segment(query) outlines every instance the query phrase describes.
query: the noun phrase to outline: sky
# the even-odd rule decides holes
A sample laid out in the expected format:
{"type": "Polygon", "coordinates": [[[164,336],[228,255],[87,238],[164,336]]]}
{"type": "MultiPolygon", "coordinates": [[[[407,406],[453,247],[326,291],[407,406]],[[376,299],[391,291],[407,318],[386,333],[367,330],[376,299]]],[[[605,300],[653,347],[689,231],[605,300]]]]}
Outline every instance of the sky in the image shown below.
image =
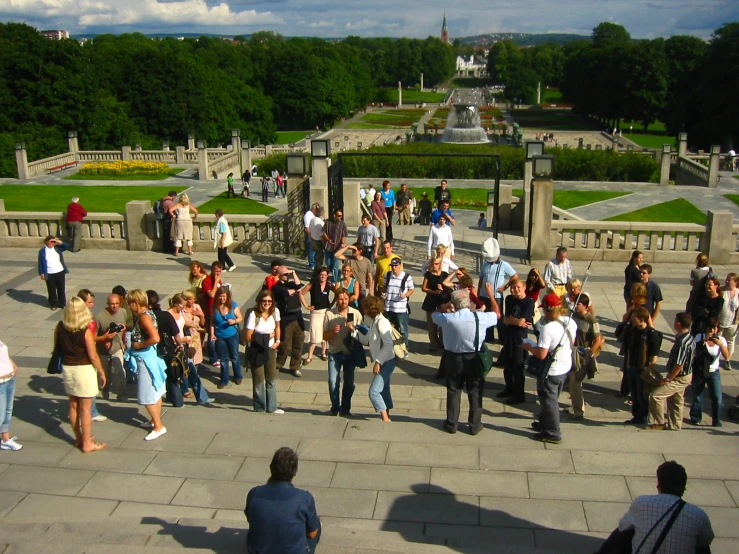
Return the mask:
{"type": "Polygon", "coordinates": [[[41,29],[64,29],[73,34],[122,33],[126,32],[163,33],[248,34],[263,30],[277,32],[287,36],[345,37],[351,35],[366,37],[382,36],[420,38],[439,35],[445,9],[450,38],[498,32],[546,33],[551,32],[589,34],[598,23],[607,21],[623,25],[634,38],[666,37],[677,34],[687,34],[709,39],[713,31],[726,23],[739,20],[739,2],[735,0],[460,0],[455,5],[447,0],[82,0],[0,0],[0,21],[24,22],[41,29]]]}

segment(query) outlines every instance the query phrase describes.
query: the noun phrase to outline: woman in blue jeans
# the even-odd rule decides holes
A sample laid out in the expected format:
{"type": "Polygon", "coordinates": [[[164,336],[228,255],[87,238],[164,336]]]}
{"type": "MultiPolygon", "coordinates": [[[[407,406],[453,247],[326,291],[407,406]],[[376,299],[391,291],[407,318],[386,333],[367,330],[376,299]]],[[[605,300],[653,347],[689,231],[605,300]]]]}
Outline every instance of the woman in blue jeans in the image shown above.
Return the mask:
{"type": "MultiPolygon", "coordinates": [[[[711,363],[706,375],[702,367],[697,367],[697,363],[693,364],[692,390],[693,394],[693,401],[690,411],[690,422],[694,425],[700,425],[702,419],[704,391],[707,387],[711,400],[712,427],[722,427],[720,417],[722,401],[722,388],[719,367],[720,358],[729,359],[729,351],[726,339],[719,335],[719,326],[716,319],[709,319],[706,328],[706,334],[699,334],[695,336],[696,352],[705,342],[705,349],[711,363]]],[[[700,359],[696,354],[694,360],[700,359]]]]}
{"type": "Polygon", "coordinates": [[[374,377],[369,389],[369,397],[375,410],[379,412],[383,422],[390,422],[389,411],[393,406],[390,388],[390,379],[395,367],[395,356],[393,348],[392,329],[390,322],[383,316],[384,301],[377,296],[368,296],[361,302],[365,317],[373,321],[366,335],[355,331],[355,336],[363,345],[369,345],[374,377]]]}
{"type": "Polygon", "coordinates": [[[216,347],[221,363],[221,381],[218,385],[219,390],[225,388],[229,382],[229,359],[233,368],[235,384],[239,386],[242,382],[242,374],[239,357],[239,335],[238,326],[243,319],[238,303],[232,302],[230,287],[222,286],[217,291],[211,317],[211,323],[210,336],[215,338],[216,347]]]}
{"type": "Polygon", "coordinates": [[[16,437],[10,437],[10,428],[12,417],[15,388],[15,377],[18,369],[16,365],[9,356],[8,350],[8,346],[0,340],[0,432],[1,436],[0,449],[16,451],[21,449],[22,445],[16,442],[16,437]]]}

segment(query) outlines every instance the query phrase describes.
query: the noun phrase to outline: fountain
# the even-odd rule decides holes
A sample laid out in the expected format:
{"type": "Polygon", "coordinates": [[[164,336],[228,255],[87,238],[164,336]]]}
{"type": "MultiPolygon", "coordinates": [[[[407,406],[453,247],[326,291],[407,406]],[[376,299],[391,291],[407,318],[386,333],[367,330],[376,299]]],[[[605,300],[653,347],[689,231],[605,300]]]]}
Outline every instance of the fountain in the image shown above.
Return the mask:
{"type": "Polygon", "coordinates": [[[440,142],[460,144],[485,144],[490,142],[485,130],[481,125],[479,113],[475,104],[453,104],[454,109],[450,111],[446,127],[440,142]]]}

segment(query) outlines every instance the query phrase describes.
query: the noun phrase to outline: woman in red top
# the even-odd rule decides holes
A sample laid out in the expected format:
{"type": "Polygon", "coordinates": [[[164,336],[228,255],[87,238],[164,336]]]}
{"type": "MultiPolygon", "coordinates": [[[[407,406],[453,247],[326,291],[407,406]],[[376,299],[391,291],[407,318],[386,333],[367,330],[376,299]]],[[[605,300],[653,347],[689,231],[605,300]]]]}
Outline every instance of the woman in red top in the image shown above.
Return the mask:
{"type": "Polygon", "coordinates": [[[526,297],[533,299],[535,302],[538,300],[540,291],[546,287],[545,283],[537,268],[532,268],[528,274],[526,281],[526,297]]]}

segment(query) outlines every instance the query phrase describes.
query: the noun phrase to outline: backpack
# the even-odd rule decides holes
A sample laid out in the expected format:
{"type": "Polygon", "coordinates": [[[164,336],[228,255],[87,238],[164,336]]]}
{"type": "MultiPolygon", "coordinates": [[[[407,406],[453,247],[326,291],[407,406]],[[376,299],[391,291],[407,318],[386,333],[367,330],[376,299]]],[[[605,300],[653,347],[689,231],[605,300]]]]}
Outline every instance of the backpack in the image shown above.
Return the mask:
{"type": "MultiPolygon", "coordinates": [[[[406,271],[405,275],[401,281],[400,289],[401,293],[404,291],[409,275],[406,271]]],[[[390,277],[392,273],[391,270],[385,274],[384,282],[384,286],[386,290],[387,289],[389,282],[390,277]]],[[[411,313],[410,302],[408,298],[406,298],[407,302],[407,313],[409,314],[411,313]]]]}
{"type": "Polygon", "coordinates": [[[161,220],[164,219],[164,210],[163,212],[164,204],[164,198],[163,198],[156,201],[155,202],[153,207],[153,211],[157,220],[161,220]]]}

